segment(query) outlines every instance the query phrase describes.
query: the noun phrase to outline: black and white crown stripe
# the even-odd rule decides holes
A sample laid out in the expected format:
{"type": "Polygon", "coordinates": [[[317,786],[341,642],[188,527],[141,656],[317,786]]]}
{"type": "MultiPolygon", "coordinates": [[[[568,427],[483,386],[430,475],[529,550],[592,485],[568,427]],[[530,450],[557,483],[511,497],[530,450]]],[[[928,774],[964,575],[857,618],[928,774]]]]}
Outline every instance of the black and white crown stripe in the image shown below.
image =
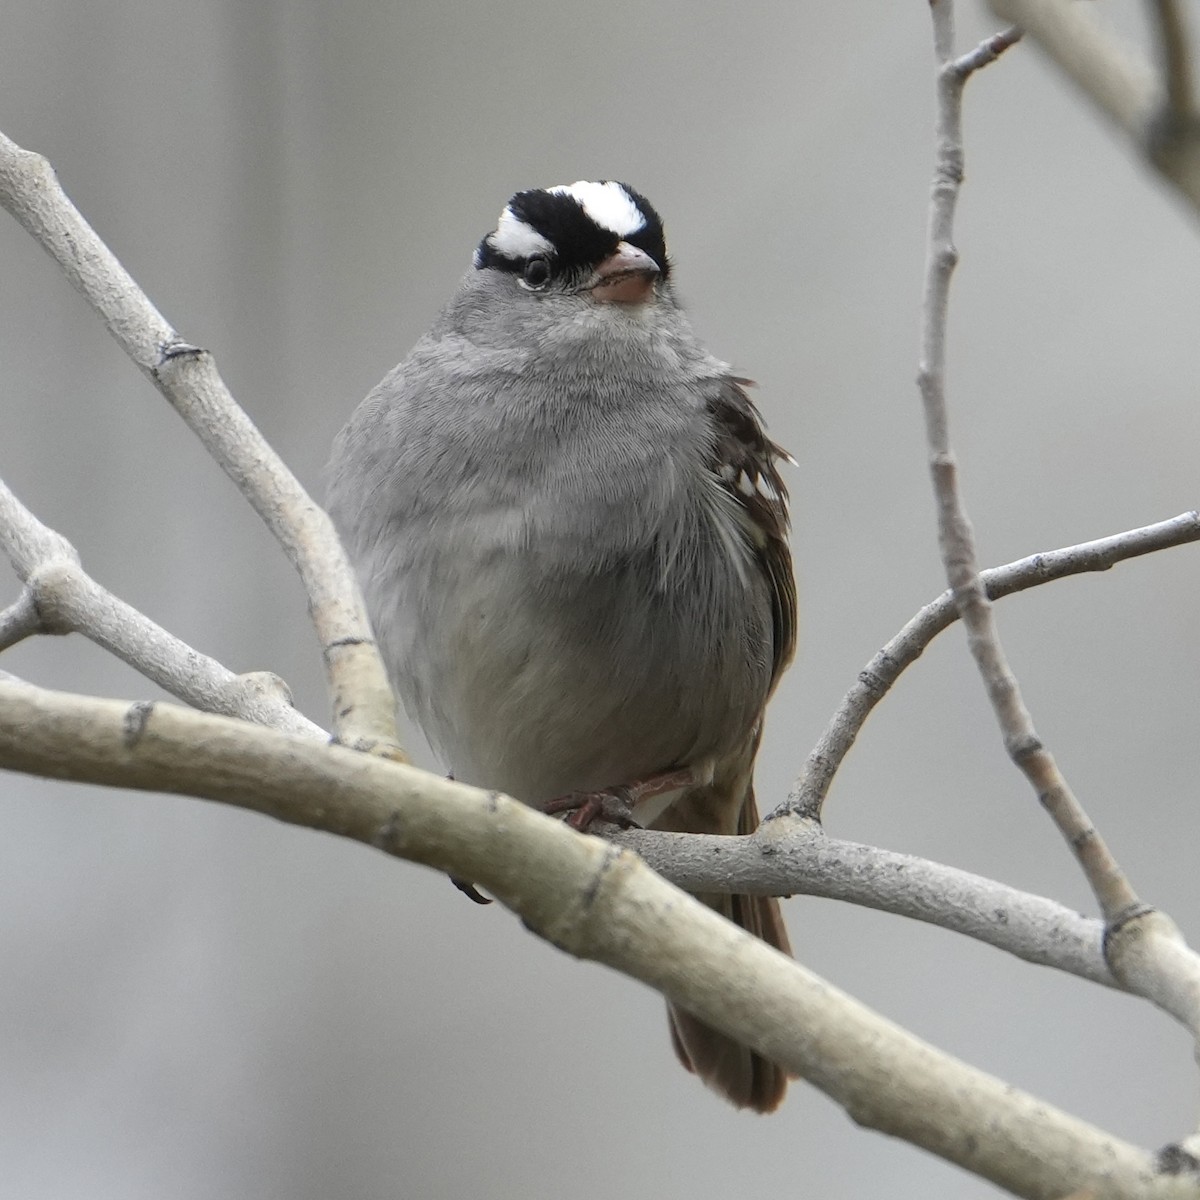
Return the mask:
{"type": "Polygon", "coordinates": [[[478,269],[491,268],[520,273],[532,257],[545,257],[559,270],[573,273],[592,269],[626,242],[646,252],[657,264],[663,277],[670,273],[661,218],[646,199],[629,185],[613,181],[578,181],[572,184],[516,193],[502,212],[495,230],[483,238],[474,255],[473,265],[478,269]]]}

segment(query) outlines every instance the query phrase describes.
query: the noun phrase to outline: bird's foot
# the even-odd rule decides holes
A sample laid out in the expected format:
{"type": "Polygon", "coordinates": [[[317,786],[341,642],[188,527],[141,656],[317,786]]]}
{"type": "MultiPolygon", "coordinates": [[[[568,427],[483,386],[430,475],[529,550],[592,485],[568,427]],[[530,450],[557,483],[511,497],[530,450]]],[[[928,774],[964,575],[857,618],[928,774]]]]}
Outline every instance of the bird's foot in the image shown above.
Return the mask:
{"type": "Polygon", "coordinates": [[[593,824],[602,823],[612,824],[624,829],[640,827],[633,815],[633,801],[627,787],[616,787],[601,791],[569,793],[551,800],[542,805],[542,811],[549,815],[566,814],[566,823],[580,832],[587,832],[593,824]]]}
{"type": "Polygon", "coordinates": [[[614,786],[597,791],[572,792],[545,802],[540,809],[548,815],[568,814],[565,823],[582,832],[588,831],[593,824],[602,823],[612,824],[624,829],[642,827],[633,815],[637,805],[652,798],[684,788],[698,782],[697,773],[691,768],[680,768],[647,777],[627,784],[614,786]]]}

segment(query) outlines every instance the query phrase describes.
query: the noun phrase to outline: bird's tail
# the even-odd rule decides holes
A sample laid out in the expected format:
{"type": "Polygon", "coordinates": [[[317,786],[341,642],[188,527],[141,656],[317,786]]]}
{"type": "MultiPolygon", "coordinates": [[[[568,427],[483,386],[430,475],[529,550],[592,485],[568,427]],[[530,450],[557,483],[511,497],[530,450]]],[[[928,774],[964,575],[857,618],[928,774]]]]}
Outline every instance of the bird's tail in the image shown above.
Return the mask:
{"type": "MultiPolygon", "coordinates": [[[[667,1004],[672,1042],[682,1064],[734,1105],[767,1114],[779,1107],[787,1090],[788,1074],[782,1067],[674,1005],[667,1004]]],[[[741,927],[787,955],[792,953],[778,900],[774,897],[719,894],[713,893],[696,897],[741,927]]],[[[717,780],[706,788],[689,789],[653,827],[690,832],[733,833],[721,819],[731,806],[720,797],[720,771],[717,780]]],[[[758,826],[758,816],[753,787],[747,773],[738,781],[745,790],[737,821],[737,834],[751,834],[758,826]]]]}

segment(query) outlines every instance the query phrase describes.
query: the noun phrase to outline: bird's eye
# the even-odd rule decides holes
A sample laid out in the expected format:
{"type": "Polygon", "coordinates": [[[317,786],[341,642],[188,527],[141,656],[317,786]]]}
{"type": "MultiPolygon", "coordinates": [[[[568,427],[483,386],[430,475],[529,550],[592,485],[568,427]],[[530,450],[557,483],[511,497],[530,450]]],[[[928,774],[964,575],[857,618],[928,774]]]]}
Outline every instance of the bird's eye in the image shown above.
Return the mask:
{"type": "Polygon", "coordinates": [[[527,288],[538,290],[542,289],[549,283],[551,276],[551,267],[548,259],[541,255],[536,255],[529,258],[522,272],[522,281],[527,288]]]}

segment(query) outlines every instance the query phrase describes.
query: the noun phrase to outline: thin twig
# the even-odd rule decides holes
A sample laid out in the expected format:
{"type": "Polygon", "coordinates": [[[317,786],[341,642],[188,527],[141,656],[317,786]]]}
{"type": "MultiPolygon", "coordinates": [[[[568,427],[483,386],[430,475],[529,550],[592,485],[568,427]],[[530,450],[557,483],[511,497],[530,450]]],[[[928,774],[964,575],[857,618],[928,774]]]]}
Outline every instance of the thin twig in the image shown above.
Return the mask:
{"type": "Polygon", "coordinates": [[[945,337],[950,281],[958,257],[952,239],[954,213],[963,171],[961,96],[972,69],[953,57],[953,20],[951,0],[936,0],[931,5],[938,62],[937,159],[931,197],[923,311],[922,358],[918,380],[922,396],[938,520],[939,543],[948,581],[967,632],[968,644],[1001,727],[1009,755],[1025,775],[1078,858],[1108,924],[1127,917],[1144,907],[1038,737],[1002,648],[991,607],[978,568],[974,535],[958,487],[956,462],[950,445],[945,390],[945,337]]]}
{"type": "Polygon", "coordinates": [[[31,593],[26,588],[15,601],[0,613],[0,652],[41,631],[39,615],[31,593]]]}
{"type": "Polygon", "coordinates": [[[66,196],[47,161],[0,134],[0,202],[57,262],[73,286],[82,293],[132,360],[156,385],[254,507],[283,548],[302,578],[327,669],[333,725],[340,741],[402,757],[397,741],[393,700],[352,569],[329,520],[235,402],[207,352],[185,342],[165,320],[66,196]]]}
{"type": "Polygon", "coordinates": [[[121,659],[171,694],[201,710],[236,717],[289,732],[327,739],[329,734],[294,708],[287,685],[269,671],[238,675],[179,639],[97,583],[82,569],[77,551],[63,536],[42,524],[0,479],[0,548],[6,553],[25,588],[19,600],[0,616],[0,651],[21,636],[39,632],[53,634],[79,633],[121,659]]]}
{"type": "MultiPolygon", "coordinates": [[[[903,673],[918,658],[937,635],[960,618],[952,593],[947,591],[919,611],[863,668],[810,754],[786,801],[769,816],[768,820],[789,814],[820,821],[825,800],[836,774],[870,713],[903,673]]],[[[1082,573],[1106,571],[1120,561],[1200,540],[1200,513],[1192,511],[1155,524],[1062,549],[1041,553],[980,573],[988,598],[994,600],[1049,582],[1082,573]]]]}
{"type": "Polygon", "coordinates": [[[1000,642],[992,606],[980,577],[973,533],[958,487],[956,462],[950,445],[945,390],[945,337],[950,281],[957,259],[952,237],[954,215],[963,169],[962,90],[971,71],[953,57],[953,17],[951,0],[933,0],[934,43],[939,65],[937,97],[937,159],[931,197],[922,322],[922,359],[918,378],[923,404],[938,519],[939,543],[947,577],[967,633],[967,639],[999,723],[1009,755],[1026,776],[1078,860],[1100,906],[1106,927],[1106,958],[1114,974],[1127,989],[1152,1001],[1183,1023],[1200,1043],[1200,957],[1190,950],[1169,918],[1142,903],[1038,736],[1000,642]]]}
{"type": "Polygon", "coordinates": [[[955,60],[953,68],[964,80],[976,71],[993,63],[1006,51],[1022,40],[1023,30],[1014,25],[995,34],[979,43],[975,48],[955,60]]]}

